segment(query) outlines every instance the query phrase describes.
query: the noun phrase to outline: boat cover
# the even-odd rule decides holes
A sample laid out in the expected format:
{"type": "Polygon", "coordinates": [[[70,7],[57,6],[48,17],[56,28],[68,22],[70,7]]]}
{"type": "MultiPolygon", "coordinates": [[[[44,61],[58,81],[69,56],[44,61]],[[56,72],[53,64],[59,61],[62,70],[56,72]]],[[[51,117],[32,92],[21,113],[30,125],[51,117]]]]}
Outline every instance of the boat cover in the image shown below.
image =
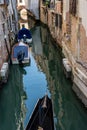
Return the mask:
{"type": "Polygon", "coordinates": [[[28,47],[26,46],[16,46],[14,47],[13,56],[15,58],[17,58],[18,53],[21,51],[25,53],[25,56],[23,57],[27,58],[28,56],[28,47]]]}
{"type": "Polygon", "coordinates": [[[23,39],[25,34],[26,38],[31,39],[32,38],[30,30],[25,28],[23,28],[19,30],[18,35],[18,39],[23,39]]]}

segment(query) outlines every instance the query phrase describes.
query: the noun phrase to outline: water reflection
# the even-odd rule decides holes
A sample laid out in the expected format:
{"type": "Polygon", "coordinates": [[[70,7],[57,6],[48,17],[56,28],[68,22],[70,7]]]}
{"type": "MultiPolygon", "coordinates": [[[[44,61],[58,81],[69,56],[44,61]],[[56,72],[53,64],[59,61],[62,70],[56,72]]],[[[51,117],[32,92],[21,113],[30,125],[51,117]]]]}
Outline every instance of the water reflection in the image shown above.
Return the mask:
{"type": "Polygon", "coordinates": [[[56,48],[52,43],[54,42],[50,36],[50,35],[46,27],[41,26],[37,26],[32,30],[33,40],[33,45],[30,49],[30,57],[31,61],[29,65],[25,66],[13,65],[10,68],[10,74],[8,83],[0,90],[0,130],[23,130],[26,126],[29,120],[31,114],[38,99],[39,98],[43,96],[46,92],[47,90],[48,95],[52,98],[53,104],[54,114],[55,126],[55,130],[86,130],[87,126],[87,111],[84,107],[83,105],[78,99],[75,94],[72,90],[72,82],[66,79],[62,68],[62,57],[61,50],[60,48],[56,48]]]}
{"type": "Polygon", "coordinates": [[[23,130],[23,124],[24,120],[23,122],[25,115],[25,110],[24,99],[26,99],[26,94],[24,90],[23,89],[23,84],[22,80],[23,78],[23,74],[21,70],[20,72],[20,67],[18,66],[14,66],[14,65],[10,67],[10,73],[9,82],[4,86],[3,87],[0,91],[0,130],[7,130],[5,129],[10,130],[10,129],[13,130],[19,130],[19,129],[23,130]]]}
{"type": "Polygon", "coordinates": [[[34,107],[38,99],[39,98],[43,96],[44,96],[44,95],[46,92],[47,90],[49,96],[50,94],[47,87],[48,87],[45,74],[41,71],[39,67],[36,66],[38,66],[37,63],[32,55],[34,54],[32,54],[30,55],[31,61],[31,66],[29,67],[25,67],[26,72],[27,70],[27,75],[25,75],[23,76],[24,88],[26,92],[27,96],[27,100],[25,102],[27,110],[24,124],[26,126],[28,122],[33,109],[34,109],[34,107]]]}
{"type": "Polygon", "coordinates": [[[42,51],[42,46],[40,34],[40,27],[38,26],[34,29],[32,37],[33,41],[33,47],[32,45],[34,54],[35,56],[39,55],[38,56],[40,55],[41,56],[43,52],[42,51]]]}
{"type": "MultiPolygon", "coordinates": [[[[63,71],[62,62],[62,57],[61,50],[60,48],[56,48],[52,43],[54,42],[47,30],[47,29],[41,26],[40,27],[40,33],[42,49],[42,53],[41,55],[37,55],[35,52],[35,59],[37,63],[37,67],[38,65],[40,69],[43,73],[45,73],[46,78],[49,91],[50,91],[52,100],[53,100],[54,114],[56,120],[55,121],[55,129],[58,130],[58,129],[63,130],[77,130],[77,129],[81,130],[86,129],[87,114],[87,110],[85,109],[83,105],[78,99],[75,94],[72,90],[72,82],[66,79],[63,71]]],[[[34,40],[35,44],[37,43],[34,40]]],[[[36,30],[37,26],[35,29],[36,30]]],[[[39,33],[34,33],[37,34],[39,33]]]]}

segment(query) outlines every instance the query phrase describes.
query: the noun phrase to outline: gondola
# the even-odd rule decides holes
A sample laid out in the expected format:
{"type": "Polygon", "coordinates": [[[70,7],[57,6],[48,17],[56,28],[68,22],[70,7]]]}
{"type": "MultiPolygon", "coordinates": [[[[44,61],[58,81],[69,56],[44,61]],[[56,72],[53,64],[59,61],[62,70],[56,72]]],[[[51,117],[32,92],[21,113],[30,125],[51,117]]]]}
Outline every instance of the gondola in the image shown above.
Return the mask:
{"type": "Polygon", "coordinates": [[[27,130],[54,130],[54,124],[53,115],[52,102],[50,98],[49,99],[48,95],[43,96],[45,97],[40,98],[36,104],[36,105],[32,114],[26,128],[24,129],[27,130]]]}

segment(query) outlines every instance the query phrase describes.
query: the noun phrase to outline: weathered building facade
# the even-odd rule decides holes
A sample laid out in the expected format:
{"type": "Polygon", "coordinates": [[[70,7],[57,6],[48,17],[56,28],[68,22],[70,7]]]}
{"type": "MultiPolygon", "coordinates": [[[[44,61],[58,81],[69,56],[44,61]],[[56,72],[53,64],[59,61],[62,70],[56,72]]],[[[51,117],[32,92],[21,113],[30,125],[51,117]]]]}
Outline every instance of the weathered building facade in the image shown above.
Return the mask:
{"type": "Polygon", "coordinates": [[[11,43],[12,41],[11,40],[13,39],[13,35],[15,32],[16,29],[17,31],[17,20],[16,7],[15,9],[16,5],[16,2],[15,5],[13,3],[14,3],[14,1],[8,0],[1,0],[0,3],[0,68],[7,59],[10,51],[11,43]],[[13,7],[12,5],[13,5],[14,5],[13,7]]]}
{"type": "Polygon", "coordinates": [[[62,49],[65,56],[66,57],[68,58],[70,62],[72,67],[73,79],[74,84],[73,85],[73,89],[85,105],[87,108],[87,71],[87,65],[86,52],[87,46],[86,42],[87,38],[86,33],[87,32],[86,25],[87,27],[86,20],[87,22],[85,12],[86,11],[87,1],[77,0],[79,1],[74,0],[68,1],[70,0],[65,0],[67,1],[62,1],[64,2],[63,5],[63,24],[62,33],[63,37],[62,44],[62,49]]]}
{"type": "Polygon", "coordinates": [[[28,29],[33,27],[35,23],[35,15],[30,11],[29,7],[30,1],[26,0],[20,0],[22,1],[18,0],[17,1],[17,10],[19,15],[17,16],[19,16],[18,20],[19,18],[18,25],[19,23],[19,28],[20,28],[24,27],[28,29]]]}
{"type": "MultiPolygon", "coordinates": [[[[8,17],[5,15],[8,15],[7,6],[7,4],[6,6],[2,1],[0,4],[0,68],[1,68],[4,61],[5,61],[7,57],[7,53],[4,37],[5,39],[7,35],[8,36],[8,32],[7,25],[6,17],[8,17]],[[4,6],[2,5],[4,4],[4,6]]],[[[8,37],[7,38],[8,49],[10,47],[8,41],[8,37]]]]}
{"type": "Polygon", "coordinates": [[[62,34],[61,36],[62,31],[61,33],[62,29],[62,0],[60,1],[56,1],[58,0],[54,1],[56,0],[41,0],[40,3],[40,19],[42,23],[43,21],[43,23],[48,25],[50,32],[55,40],[60,44],[61,47],[61,42],[62,34]]]}
{"type": "Polygon", "coordinates": [[[85,105],[86,107],[87,105],[87,59],[86,55],[87,45],[87,22],[86,13],[85,13],[87,9],[87,1],[85,0],[84,1],[84,2],[81,0],[54,0],[56,1],[48,0],[41,0],[40,3],[40,19],[43,23],[48,25],[50,32],[55,40],[57,45],[58,43],[62,49],[62,51],[64,55],[69,61],[71,65],[72,69],[73,79],[73,88],[74,90],[85,105]]]}

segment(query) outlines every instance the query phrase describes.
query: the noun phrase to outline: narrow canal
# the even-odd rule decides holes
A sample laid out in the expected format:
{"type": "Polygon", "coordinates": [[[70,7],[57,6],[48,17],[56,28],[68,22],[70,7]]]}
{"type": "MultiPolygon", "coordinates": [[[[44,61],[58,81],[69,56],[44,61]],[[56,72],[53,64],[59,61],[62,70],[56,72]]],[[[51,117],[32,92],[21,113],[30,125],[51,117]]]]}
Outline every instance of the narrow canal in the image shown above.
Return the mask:
{"type": "Polygon", "coordinates": [[[86,130],[87,128],[87,111],[84,107],[83,105],[78,99],[75,94],[72,90],[72,82],[66,78],[63,72],[62,63],[62,56],[61,49],[54,46],[53,43],[54,42],[50,36],[48,31],[46,27],[41,26],[37,26],[32,29],[33,43],[32,47],[30,47],[30,64],[26,66],[21,67],[18,65],[14,65],[10,66],[10,70],[8,84],[4,85],[2,89],[0,89],[0,130],[23,130],[26,126],[28,122],[30,116],[34,107],[36,102],[37,102],[38,98],[42,97],[47,92],[49,96],[50,97],[51,97],[53,102],[54,114],[55,130],[86,130]]]}

